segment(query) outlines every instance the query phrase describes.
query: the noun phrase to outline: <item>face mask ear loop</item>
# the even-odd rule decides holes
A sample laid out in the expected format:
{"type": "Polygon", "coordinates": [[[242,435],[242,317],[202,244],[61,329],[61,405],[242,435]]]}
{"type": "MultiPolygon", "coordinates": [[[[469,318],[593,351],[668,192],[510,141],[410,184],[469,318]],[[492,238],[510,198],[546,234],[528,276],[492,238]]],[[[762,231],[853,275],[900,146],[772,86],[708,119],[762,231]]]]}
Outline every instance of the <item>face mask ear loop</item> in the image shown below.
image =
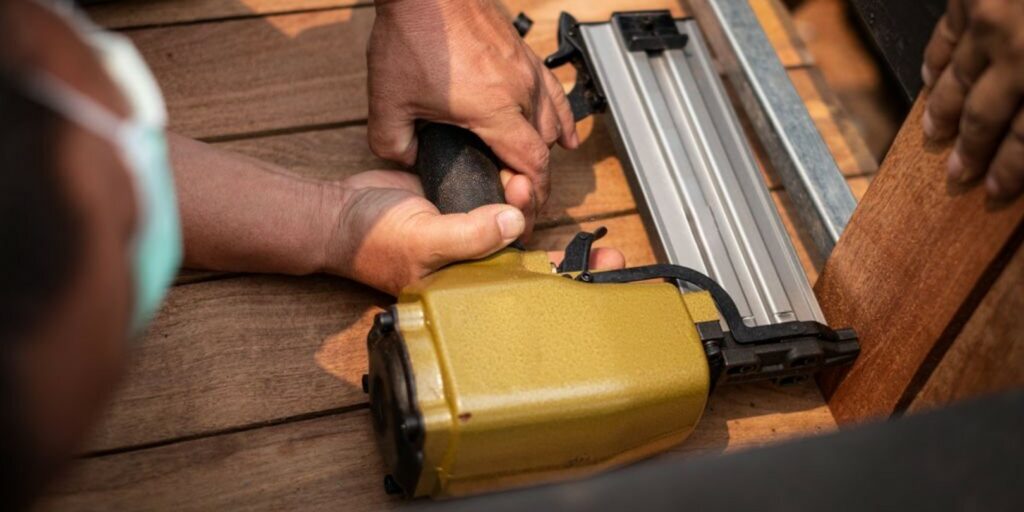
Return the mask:
{"type": "Polygon", "coordinates": [[[121,120],[110,111],[91,98],[71,87],[47,72],[37,71],[30,74],[24,81],[26,85],[23,92],[28,96],[41,104],[49,107],[57,113],[86,130],[109,141],[120,150],[123,129],[126,122],[121,120]]]}
{"type": "MultiPolygon", "coordinates": [[[[60,115],[84,129],[108,141],[129,171],[135,168],[133,146],[140,141],[133,140],[136,133],[131,123],[117,118],[114,114],[94,100],[46,72],[38,71],[32,74],[24,81],[26,85],[24,92],[27,96],[50,108],[60,115]]],[[[139,177],[130,172],[137,204],[140,206],[138,223],[145,223],[149,214],[146,202],[146,193],[141,189],[145,185],[139,177]]],[[[130,253],[134,253],[138,240],[132,240],[129,249],[130,253]]]]}

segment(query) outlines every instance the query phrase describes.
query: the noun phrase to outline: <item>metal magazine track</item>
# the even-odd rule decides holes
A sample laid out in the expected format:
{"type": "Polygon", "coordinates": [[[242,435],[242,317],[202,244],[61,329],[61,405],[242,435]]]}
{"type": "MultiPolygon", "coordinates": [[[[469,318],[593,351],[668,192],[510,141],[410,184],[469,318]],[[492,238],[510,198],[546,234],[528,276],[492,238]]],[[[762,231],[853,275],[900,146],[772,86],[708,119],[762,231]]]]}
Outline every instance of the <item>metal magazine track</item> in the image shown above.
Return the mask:
{"type": "MultiPolygon", "coordinates": [[[[713,277],[732,295],[747,325],[763,325],[795,320],[824,322],[823,315],[766,186],[694,20],[673,20],[676,30],[684,37],[682,46],[676,37],[666,49],[652,49],[624,36],[624,25],[617,14],[610,22],[578,25],[593,78],[599,83],[613,122],[609,124],[618,145],[650,235],[664,262],[690,267],[713,277]]],[[[671,25],[657,28],[674,32],[671,25]]]]}

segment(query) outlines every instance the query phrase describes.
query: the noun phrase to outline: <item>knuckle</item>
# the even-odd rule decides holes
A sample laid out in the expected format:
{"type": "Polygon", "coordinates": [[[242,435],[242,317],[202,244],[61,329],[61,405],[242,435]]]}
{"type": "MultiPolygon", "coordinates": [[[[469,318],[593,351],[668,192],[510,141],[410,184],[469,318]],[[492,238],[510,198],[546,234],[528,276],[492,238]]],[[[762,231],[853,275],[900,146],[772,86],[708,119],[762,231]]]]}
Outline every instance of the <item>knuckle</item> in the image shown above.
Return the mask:
{"type": "Polygon", "coordinates": [[[557,141],[560,135],[560,130],[557,122],[543,123],[540,133],[541,137],[545,144],[549,147],[557,141]]]}
{"type": "Polygon", "coordinates": [[[951,103],[940,96],[936,95],[932,100],[928,102],[927,109],[932,121],[937,129],[944,130],[955,129],[956,125],[959,120],[958,111],[951,103]]]}
{"type": "Polygon", "coordinates": [[[485,240],[489,240],[494,231],[491,225],[481,222],[471,222],[466,225],[465,229],[462,230],[460,242],[463,247],[471,247],[480,241],[485,240]]]}
{"type": "Polygon", "coordinates": [[[531,145],[531,146],[528,150],[527,156],[531,167],[530,171],[534,173],[542,173],[546,171],[549,165],[550,151],[546,145],[542,144],[531,145]]]}
{"type": "Polygon", "coordinates": [[[529,58],[521,57],[515,60],[514,68],[515,72],[524,83],[532,87],[535,87],[537,81],[536,68],[529,58]]]}
{"type": "Polygon", "coordinates": [[[371,134],[369,141],[369,146],[372,152],[378,157],[389,160],[393,160],[399,156],[399,152],[394,144],[385,137],[378,135],[371,134]]]}
{"type": "Polygon", "coordinates": [[[937,27],[937,32],[942,40],[949,44],[957,42],[958,36],[951,26],[949,21],[948,16],[943,16],[940,21],[937,27]]]}
{"type": "Polygon", "coordinates": [[[962,134],[966,136],[980,136],[990,132],[993,122],[985,112],[975,107],[968,105],[964,110],[960,123],[960,129],[962,134]]]}
{"type": "Polygon", "coordinates": [[[952,75],[958,86],[965,90],[969,89],[972,84],[972,80],[964,69],[962,63],[954,60],[953,64],[951,67],[952,75]]]}

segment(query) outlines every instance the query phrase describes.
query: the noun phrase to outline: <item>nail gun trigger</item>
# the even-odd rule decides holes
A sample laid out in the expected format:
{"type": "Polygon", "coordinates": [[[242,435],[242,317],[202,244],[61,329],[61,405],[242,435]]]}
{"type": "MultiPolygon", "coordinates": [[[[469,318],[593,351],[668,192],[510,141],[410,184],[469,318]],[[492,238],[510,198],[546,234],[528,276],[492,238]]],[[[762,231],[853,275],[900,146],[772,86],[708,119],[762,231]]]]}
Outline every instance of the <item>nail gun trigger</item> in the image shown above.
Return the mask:
{"type": "Polygon", "coordinates": [[[603,226],[596,229],[593,233],[587,232],[579,232],[566,247],[564,257],[557,269],[558,273],[580,272],[581,277],[585,275],[589,276],[589,261],[593,243],[607,234],[607,229],[603,226]]]}

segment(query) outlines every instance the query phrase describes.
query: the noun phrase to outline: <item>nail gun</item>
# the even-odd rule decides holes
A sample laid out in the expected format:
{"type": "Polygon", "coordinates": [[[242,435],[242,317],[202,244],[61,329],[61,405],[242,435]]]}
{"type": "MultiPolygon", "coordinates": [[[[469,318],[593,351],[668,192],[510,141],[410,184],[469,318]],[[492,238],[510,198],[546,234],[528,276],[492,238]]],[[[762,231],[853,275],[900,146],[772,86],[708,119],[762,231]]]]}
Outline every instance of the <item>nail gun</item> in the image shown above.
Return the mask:
{"type": "MultiPolygon", "coordinates": [[[[577,69],[577,85],[568,96],[577,119],[610,109],[621,155],[627,160],[634,189],[665,264],[596,272],[588,267],[591,246],[606,230],[580,233],[567,245],[563,262],[555,267],[544,252],[513,246],[487,258],[450,266],[403,290],[394,306],[377,316],[368,337],[369,371],[362,383],[369,396],[374,430],[388,469],[384,489],[404,497],[461,495],[598,471],[655,454],[683,441],[695,429],[715,385],[763,380],[785,383],[806,378],[823,368],[851,363],[860,351],[854,331],[827,327],[768,194],[694,24],[659,12],[617,13],[609,23],[580,24],[565,14],[560,21],[560,49],[546,61],[552,66],[572,63],[577,69]],[[626,93],[637,87],[644,98],[626,93]],[[618,67],[627,75],[608,74],[618,67]]],[[[417,166],[427,196],[444,213],[465,212],[482,205],[505,202],[496,157],[482,141],[467,130],[441,123],[420,126],[417,166]]]]}

